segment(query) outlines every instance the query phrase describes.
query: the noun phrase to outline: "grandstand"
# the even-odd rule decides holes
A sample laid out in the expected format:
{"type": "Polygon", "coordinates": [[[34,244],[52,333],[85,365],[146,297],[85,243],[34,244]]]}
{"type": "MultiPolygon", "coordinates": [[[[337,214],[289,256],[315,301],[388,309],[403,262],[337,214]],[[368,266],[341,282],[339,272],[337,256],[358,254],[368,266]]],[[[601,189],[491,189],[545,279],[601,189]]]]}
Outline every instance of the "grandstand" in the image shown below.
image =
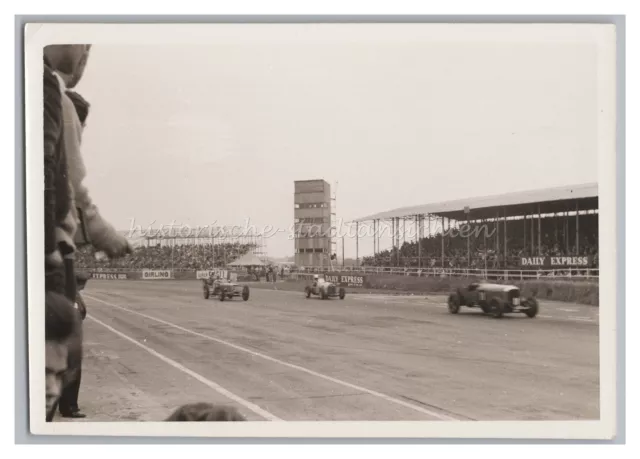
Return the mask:
{"type": "Polygon", "coordinates": [[[362,257],[361,266],[415,268],[518,269],[579,268],[595,269],[598,265],[598,185],[593,183],[511,193],[494,196],[463,199],[394,209],[354,220],[357,234],[361,234],[360,226],[365,225],[372,235],[374,255],[362,257]],[[391,240],[391,248],[381,249],[381,237],[386,233],[391,240]]]}
{"type": "Polygon", "coordinates": [[[132,241],[133,253],[123,258],[111,260],[104,258],[99,260],[91,247],[83,247],[78,250],[77,261],[79,268],[101,270],[121,270],[136,271],[145,269],[178,271],[207,270],[226,266],[247,253],[251,253],[263,261],[268,261],[263,235],[251,230],[245,231],[218,231],[214,234],[203,237],[203,233],[190,235],[182,234],[178,231],[171,230],[161,234],[147,235],[135,235],[128,231],[121,232],[132,241]]]}

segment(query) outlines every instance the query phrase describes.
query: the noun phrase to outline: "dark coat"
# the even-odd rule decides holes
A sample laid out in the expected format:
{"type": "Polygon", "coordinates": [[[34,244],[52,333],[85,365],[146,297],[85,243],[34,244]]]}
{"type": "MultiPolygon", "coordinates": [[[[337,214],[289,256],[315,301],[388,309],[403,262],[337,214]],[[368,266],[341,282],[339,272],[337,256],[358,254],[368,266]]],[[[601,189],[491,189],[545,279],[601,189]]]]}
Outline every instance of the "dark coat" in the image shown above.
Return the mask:
{"type": "Polygon", "coordinates": [[[43,77],[43,109],[44,146],[45,214],[45,255],[50,254],[59,249],[56,243],[56,228],[63,226],[65,221],[71,210],[72,198],[69,186],[67,159],[62,146],[63,138],[63,128],[64,124],[62,110],[62,102],[59,82],[45,59],[43,77]]]}
{"type": "Polygon", "coordinates": [[[63,263],[51,263],[48,258],[58,250],[63,255],[73,252],[73,246],[57,243],[57,232],[60,228],[64,228],[71,212],[73,200],[69,184],[67,159],[63,147],[63,130],[64,124],[62,110],[62,101],[59,83],[45,57],[43,76],[43,118],[44,152],[44,219],[45,241],[45,289],[63,294],[66,293],[68,283],[66,282],[65,267],[63,263]]]}

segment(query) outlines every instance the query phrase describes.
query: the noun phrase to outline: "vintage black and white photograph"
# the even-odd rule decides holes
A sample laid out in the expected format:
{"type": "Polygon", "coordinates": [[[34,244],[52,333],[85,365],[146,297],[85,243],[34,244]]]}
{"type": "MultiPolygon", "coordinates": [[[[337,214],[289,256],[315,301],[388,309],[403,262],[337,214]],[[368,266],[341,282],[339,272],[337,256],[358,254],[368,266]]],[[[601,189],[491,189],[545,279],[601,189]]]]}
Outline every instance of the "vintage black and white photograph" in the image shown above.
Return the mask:
{"type": "Polygon", "coordinates": [[[509,436],[512,430],[522,436],[610,438],[614,431],[615,270],[602,268],[615,264],[615,102],[615,27],[610,25],[248,24],[150,25],[30,24],[26,31],[27,167],[30,397],[31,429],[35,433],[150,435],[153,428],[185,435],[234,435],[257,422],[275,436],[301,421],[341,437],[341,421],[383,421],[375,429],[400,428],[390,436],[509,436]],[[212,421],[217,423],[185,424],[178,421],[212,421]]]}

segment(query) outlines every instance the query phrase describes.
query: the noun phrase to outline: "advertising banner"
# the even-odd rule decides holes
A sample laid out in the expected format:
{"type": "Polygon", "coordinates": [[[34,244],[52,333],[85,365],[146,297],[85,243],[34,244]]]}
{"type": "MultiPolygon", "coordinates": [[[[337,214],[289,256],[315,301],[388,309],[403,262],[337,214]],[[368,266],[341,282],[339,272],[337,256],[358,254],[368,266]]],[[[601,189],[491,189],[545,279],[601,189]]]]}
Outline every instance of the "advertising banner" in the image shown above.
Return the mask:
{"type": "Polygon", "coordinates": [[[210,277],[210,273],[214,272],[213,271],[199,270],[197,271],[196,272],[196,279],[200,280],[201,279],[206,279],[210,277]]]}
{"type": "Polygon", "coordinates": [[[208,279],[213,273],[214,277],[219,276],[223,278],[228,279],[228,271],[224,269],[214,269],[212,270],[202,270],[196,271],[196,278],[199,279],[208,279]]]}
{"type": "Polygon", "coordinates": [[[142,280],[155,280],[172,279],[172,272],[169,270],[142,270],[142,280]]]}
{"type": "Polygon", "coordinates": [[[343,287],[365,287],[367,275],[356,275],[349,273],[326,273],[324,277],[326,281],[334,283],[338,286],[343,287]]]}
{"type": "Polygon", "coordinates": [[[547,268],[570,267],[589,267],[592,263],[592,257],[588,256],[562,256],[558,257],[554,256],[547,256],[543,257],[522,257],[519,264],[523,267],[543,267],[547,268]]]}
{"type": "Polygon", "coordinates": [[[109,280],[127,280],[128,278],[127,273],[118,273],[98,272],[91,272],[90,275],[92,279],[109,280]]]}

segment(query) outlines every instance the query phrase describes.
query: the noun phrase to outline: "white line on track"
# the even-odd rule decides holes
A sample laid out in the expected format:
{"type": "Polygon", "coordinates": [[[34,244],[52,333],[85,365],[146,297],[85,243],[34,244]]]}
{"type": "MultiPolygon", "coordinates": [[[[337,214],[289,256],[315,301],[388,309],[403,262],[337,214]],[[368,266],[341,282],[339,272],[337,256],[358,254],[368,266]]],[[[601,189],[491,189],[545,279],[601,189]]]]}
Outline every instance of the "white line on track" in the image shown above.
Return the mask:
{"type": "Polygon", "coordinates": [[[123,333],[106,324],[93,316],[87,315],[87,317],[122,338],[129,341],[168,364],[185,373],[224,396],[236,402],[249,410],[270,421],[281,421],[281,419],[270,413],[264,410],[258,406],[236,395],[223,387],[199,374],[185,367],[179,363],[163,355],[123,333]]]}
{"type": "Polygon", "coordinates": [[[578,321],[591,322],[593,321],[593,319],[589,317],[585,317],[569,316],[569,319],[578,321]]]}
{"type": "Polygon", "coordinates": [[[379,398],[384,400],[413,410],[435,418],[439,420],[456,421],[459,419],[418,406],[376,391],[341,380],[312,370],[301,366],[284,361],[220,339],[191,330],[170,322],[117,305],[87,294],[83,294],[84,297],[90,298],[104,304],[163,324],[196,336],[225,345],[232,348],[252,355],[311,375],[379,398]]]}
{"type": "MultiPolygon", "coordinates": [[[[369,297],[353,297],[353,299],[362,301],[371,300],[387,304],[397,304],[416,305],[416,303],[410,300],[420,300],[420,298],[407,297],[407,300],[401,300],[396,296],[381,296],[375,299],[373,295],[369,297]],[[389,299],[394,298],[396,299],[389,299]]],[[[547,319],[553,319],[562,321],[595,322],[595,319],[588,317],[582,317],[570,315],[566,317],[539,314],[537,317],[547,319]]],[[[439,302],[427,299],[417,304],[422,305],[427,304],[442,308],[447,308],[448,306],[439,302]]],[[[571,312],[578,312],[580,309],[561,308],[557,308],[558,311],[571,312]]]]}
{"type": "Polygon", "coordinates": [[[391,304],[404,304],[411,305],[406,300],[402,300],[386,298],[375,299],[369,298],[360,298],[354,297],[353,299],[361,301],[373,301],[378,303],[391,304]]]}

